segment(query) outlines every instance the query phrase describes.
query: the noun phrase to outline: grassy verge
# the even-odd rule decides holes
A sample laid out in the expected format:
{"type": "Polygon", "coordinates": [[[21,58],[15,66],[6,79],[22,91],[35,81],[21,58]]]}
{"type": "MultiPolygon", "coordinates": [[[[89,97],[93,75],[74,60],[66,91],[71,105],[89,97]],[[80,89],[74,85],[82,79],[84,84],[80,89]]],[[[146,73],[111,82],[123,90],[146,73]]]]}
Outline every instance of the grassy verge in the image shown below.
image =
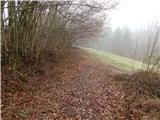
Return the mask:
{"type": "Polygon", "coordinates": [[[143,64],[142,62],[136,61],[135,60],[124,57],[123,57],[113,54],[101,51],[89,48],[81,48],[91,54],[93,58],[94,57],[97,58],[97,59],[106,64],[107,64],[111,65],[119,69],[127,71],[134,71],[142,69],[143,64]]]}

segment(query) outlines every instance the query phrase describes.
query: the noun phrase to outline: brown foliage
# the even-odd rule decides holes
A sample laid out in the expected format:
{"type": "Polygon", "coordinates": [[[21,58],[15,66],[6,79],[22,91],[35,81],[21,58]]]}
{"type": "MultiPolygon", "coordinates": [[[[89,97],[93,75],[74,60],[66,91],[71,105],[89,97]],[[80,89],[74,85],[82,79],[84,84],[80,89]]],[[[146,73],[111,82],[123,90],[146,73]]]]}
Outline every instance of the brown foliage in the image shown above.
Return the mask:
{"type": "Polygon", "coordinates": [[[160,113],[160,74],[158,73],[151,72],[147,72],[141,71],[143,72],[139,72],[132,74],[134,75],[124,75],[116,76],[115,80],[120,82],[118,83],[123,86],[122,87],[124,91],[126,96],[125,97],[127,104],[128,102],[129,108],[135,117],[135,118],[140,119],[148,119],[146,120],[155,119],[160,119],[159,113],[160,113]]]}

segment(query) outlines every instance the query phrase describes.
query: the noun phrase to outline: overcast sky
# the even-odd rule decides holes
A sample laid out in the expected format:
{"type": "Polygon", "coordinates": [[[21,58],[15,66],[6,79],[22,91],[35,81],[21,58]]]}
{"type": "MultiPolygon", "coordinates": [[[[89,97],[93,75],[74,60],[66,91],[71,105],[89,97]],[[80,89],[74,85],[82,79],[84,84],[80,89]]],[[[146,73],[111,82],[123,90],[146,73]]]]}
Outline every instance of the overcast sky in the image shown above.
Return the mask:
{"type": "Polygon", "coordinates": [[[132,29],[136,29],[140,28],[150,22],[154,20],[152,19],[158,19],[158,20],[160,24],[160,0],[127,0],[121,4],[118,8],[118,9],[113,12],[111,18],[111,25],[114,29],[118,27],[121,27],[126,25],[130,27],[132,29]]]}

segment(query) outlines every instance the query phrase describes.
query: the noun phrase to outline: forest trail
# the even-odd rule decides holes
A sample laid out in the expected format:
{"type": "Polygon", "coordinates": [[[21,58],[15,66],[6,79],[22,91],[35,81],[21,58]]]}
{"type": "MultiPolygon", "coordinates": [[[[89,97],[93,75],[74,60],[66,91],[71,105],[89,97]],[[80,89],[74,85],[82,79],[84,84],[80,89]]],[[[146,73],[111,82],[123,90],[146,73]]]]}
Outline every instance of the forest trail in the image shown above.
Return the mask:
{"type": "Polygon", "coordinates": [[[115,75],[116,76],[122,73],[109,65],[108,66],[103,64],[97,60],[92,58],[84,51],[78,48],[74,48],[74,49],[64,56],[56,63],[50,59],[46,64],[42,65],[43,75],[42,73],[33,77],[33,76],[30,77],[30,81],[28,82],[25,90],[19,93],[15,93],[10,101],[3,101],[7,106],[2,113],[3,117],[8,119],[16,119],[39,120],[117,120],[132,120],[132,114],[128,105],[125,99],[126,96],[122,88],[114,79],[115,75]]]}

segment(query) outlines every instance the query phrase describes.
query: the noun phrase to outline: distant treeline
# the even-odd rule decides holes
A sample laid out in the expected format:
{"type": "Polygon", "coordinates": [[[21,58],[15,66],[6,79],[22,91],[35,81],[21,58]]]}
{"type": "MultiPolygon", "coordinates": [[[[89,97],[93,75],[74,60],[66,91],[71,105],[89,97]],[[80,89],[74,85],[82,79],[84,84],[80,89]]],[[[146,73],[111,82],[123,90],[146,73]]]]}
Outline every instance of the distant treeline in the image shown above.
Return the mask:
{"type": "Polygon", "coordinates": [[[113,30],[111,28],[107,27],[99,36],[99,40],[95,41],[94,43],[92,42],[89,43],[88,46],[92,47],[106,51],[126,57],[135,59],[136,60],[142,61],[146,63],[147,63],[148,59],[155,59],[151,61],[153,61],[159,59],[160,55],[160,36],[159,38],[160,32],[160,26],[156,24],[157,25],[153,25],[150,27],[145,28],[147,29],[141,29],[136,31],[132,30],[130,30],[127,26],[113,30]],[[152,57],[149,56],[151,55],[152,57]]]}

